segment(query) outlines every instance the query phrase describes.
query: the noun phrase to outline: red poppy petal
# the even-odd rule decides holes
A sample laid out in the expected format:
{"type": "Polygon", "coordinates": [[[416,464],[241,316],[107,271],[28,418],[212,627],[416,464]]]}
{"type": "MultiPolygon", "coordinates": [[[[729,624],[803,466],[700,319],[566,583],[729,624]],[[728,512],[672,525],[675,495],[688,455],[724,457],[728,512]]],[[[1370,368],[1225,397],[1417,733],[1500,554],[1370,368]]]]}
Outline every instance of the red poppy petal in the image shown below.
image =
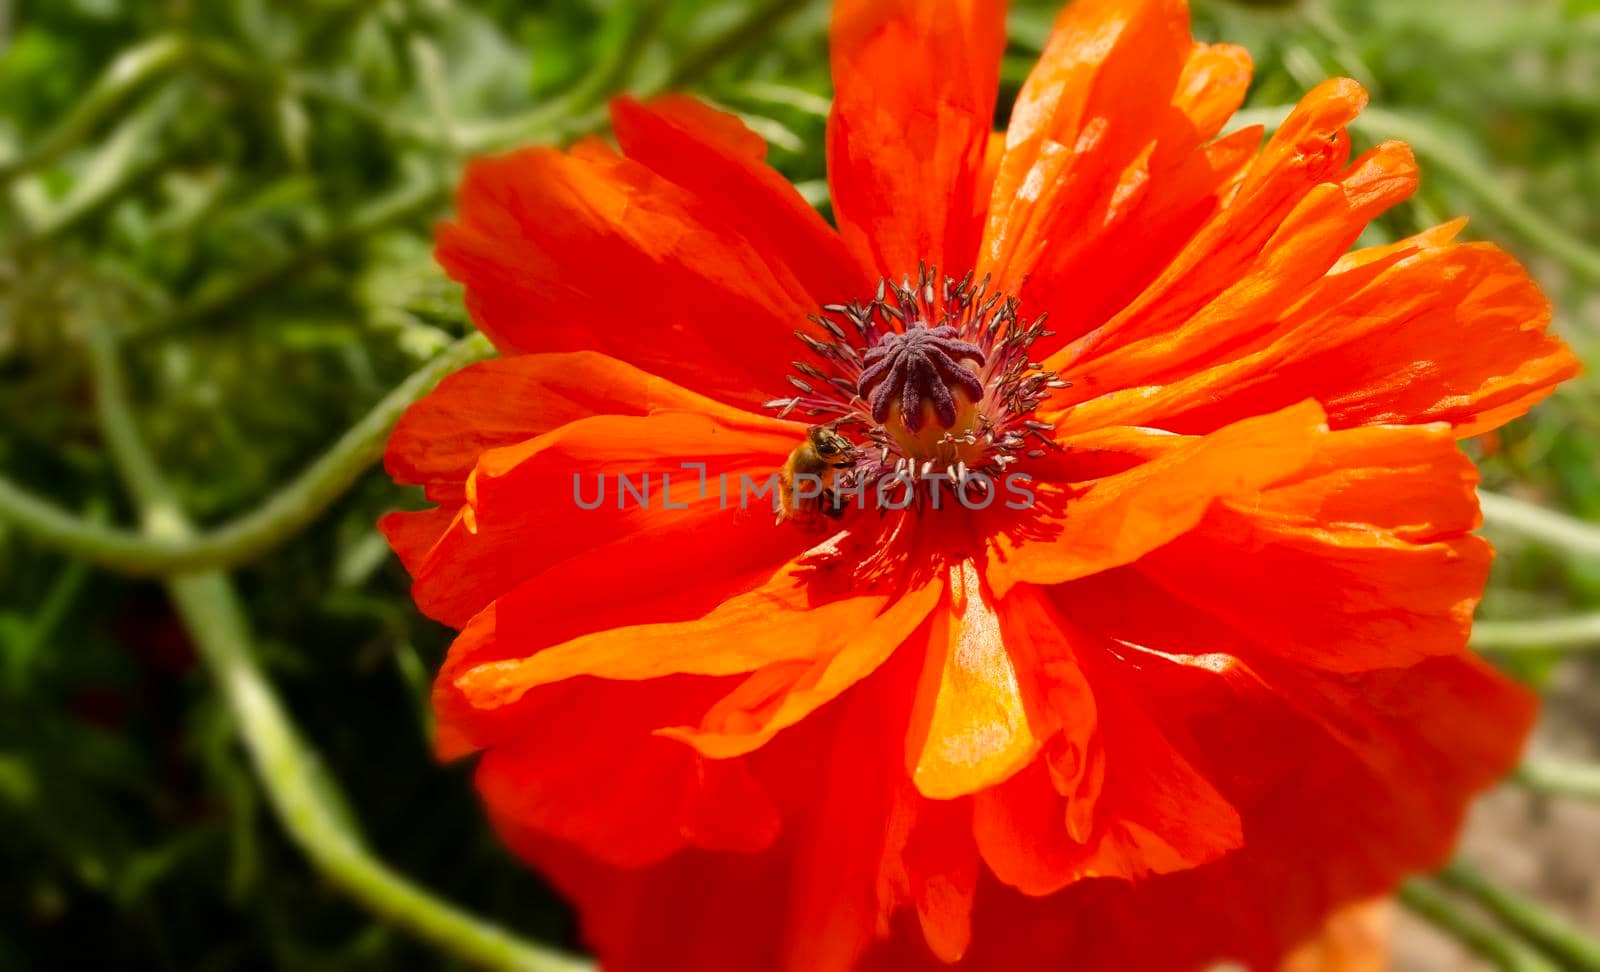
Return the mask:
{"type": "Polygon", "coordinates": [[[442,534],[447,531],[460,513],[461,503],[456,503],[417,511],[398,511],[389,513],[380,518],[378,527],[409,573],[414,575],[421,570],[427,556],[442,534]]]}
{"type": "Polygon", "coordinates": [[[457,628],[496,597],[563,560],[615,543],[647,544],[686,543],[703,532],[712,544],[723,532],[743,527],[747,544],[770,539],[770,511],[750,507],[761,503],[744,496],[743,484],[765,485],[803,435],[803,427],[717,406],[704,411],[661,411],[646,415],[598,415],[573,422],[518,445],[491,449],[480,457],[469,484],[467,506],[414,569],[413,597],[425,613],[457,628]],[[623,478],[634,492],[624,492],[623,478]]]}
{"type": "MultiPolygon", "coordinates": [[[[788,755],[763,751],[772,759],[765,771],[791,778],[794,765],[818,767],[817,772],[790,779],[793,801],[799,807],[793,868],[784,896],[785,927],[778,960],[750,968],[772,968],[788,972],[848,972],[870,945],[879,928],[879,878],[888,816],[893,802],[900,762],[897,734],[906,718],[900,659],[891,659],[888,665],[806,725],[825,734],[826,745],[788,755]]],[[[804,745],[804,739],[784,739],[790,745],[804,745]]],[[[769,909],[770,897],[755,906],[769,909]]]]}
{"type": "MultiPolygon", "coordinates": [[[[680,852],[653,866],[634,868],[612,867],[579,846],[553,839],[508,817],[493,816],[500,837],[576,905],[583,940],[607,972],[705,972],[709,970],[766,969],[789,972],[783,964],[786,909],[766,906],[767,902],[786,900],[788,851],[756,855],[680,852]]],[[[836,966],[828,972],[845,972],[836,966]]]]}
{"type": "MultiPolygon", "coordinates": [[[[1082,0],[1064,8],[1043,54],[1018,95],[1006,136],[1006,151],[996,176],[979,271],[995,273],[1000,289],[1033,298],[1022,285],[1028,276],[1059,277],[1080,252],[1095,245],[1098,230],[1114,222],[1151,174],[1152,158],[1161,153],[1155,167],[1164,170],[1198,147],[1212,132],[1197,132],[1189,115],[1173,106],[1195,47],[1189,32],[1187,6],[1180,0],[1082,0]]],[[[1203,68],[1198,69],[1214,81],[1222,79],[1203,68]]]]}
{"type": "MultiPolygon", "coordinates": [[[[528,711],[538,711],[558,685],[535,690],[513,704],[484,710],[456,684],[460,676],[483,665],[525,658],[545,648],[596,632],[645,624],[688,621],[702,616],[765,582],[795,550],[781,530],[752,535],[750,525],[725,516],[704,521],[689,535],[665,530],[622,538],[569,558],[535,575],[495,601],[458,635],[434,685],[433,703],[438,720],[438,748],[442,757],[452,758],[519,736],[528,711]],[[684,570],[683,552],[690,542],[704,558],[697,569],[684,570]],[[617,584],[619,565],[625,565],[629,576],[649,579],[648,584],[617,584]]],[[[685,715],[697,717],[716,698],[715,694],[685,715]]]]}
{"type": "Polygon", "coordinates": [[[451,276],[466,285],[468,305],[477,324],[505,352],[597,350],[724,401],[758,406],[781,381],[797,348],[792,333],[820,304],[776,254],[764,251],[727,222],[727,207],[717,199],[703,199],[635,162],[590,151],[571,154],[540,148],[472,163],[460,192],[458,219],[439,230],[437,257],[451,276]]]}
{"type": "Polygon", "coordinates": [[[1005,3],[1000,0],[957,0],[938,4],[912,0],[842,0],[835,4],[831,37],[835,99],[828,132],[828,167],[834,209],[845,240],[868,273],[897,279],[914,274],[924,262],[958,276],[974,265],[980,228],[974,201],[993,124],[1000,60],[1005,41],[1005,3]]]}
{"type": "MultiPolygon", "coordinates": [[[[1046,746],[1039,764],[1046,771],[1051,786],[1065,801],[1065,814],[1056,816],[1050,828],[1052,835],[1061,826],[1072,842],[1086,846],[1093,838],[1099,805],[1106,783],[1106,750],[1096,696],[1081,654],[1084,639],[1067,626],[1035,586],[1022,585],[1012,591],[1000,607],[1000,619],[1009,643],[1016,644],[1035,676],[1043,701],[1036,714],[1046,746]]],[[[1052,799],[1046,803],[1054,809],[1058,803],[1052,799]]]]}
{"type": "MultiPolygon", "coordinates": [[[[1191,731],[1197,758],[1204,758],[1228,795],[1243,811],[1248,840],[1243,851],[1206,868],[1149,882],[1118,908],[1125,930],[1111,934],[1138,953],[1142,923],[1155,913],[1173,917],[1175,941],[1147,943],[1155,968],[1174,964],[1171,952],[1190,952],[1189,965],[1228,954],[1257,966],[1272,966],[1339,904],[1390,892],[1404,876],[1440,867],[1451,851],[1469,798],[1514,766],[1533,715],[1533,697],[1477,661],[1461,656],[1429,660],[1413,668],[1346,676],[1318,675],[1272,666],[1233,675],[1187,665],[1147,666],[1129,682],[1173,723],[1191,731]],[[1282,881],[1286,868],[1302,879],[1282,881]]],[[[1103,967],[1118,968],[1130,958],[1127,948],[1100,953],[1103,967]]]]}
{"type": "Polygon", "coordinates": [[[475,780],[480,794],[496,813],[555,838],[572,841],[608,863],[631,868],[652,863],[687,845],[749,853],[766,848],[777,836],[782,825],[771,796],[753,779],[741,760],[710,761],[673,742],[651,736],[652,730],[703,704],[710,688],[663,681],[618,689],[586,681],[547,694],[537,708],[524,709],[521,736],[487,750],[479,764],[475,780]],[[570,727],[581,723],[586,729],[575,734],[570,727]]]}
{"type": "Polygon", "coordinates": [[[585,352],[527,355],[475,363],[445,378],[438,387],[405,411],[392,432],[385,451],[385,467],[399,483],[464,483],[483,451],[529,440],[568,423],[598,414],[643,415],[666,409],[717,409],[714,401],[607,355],[585,352]]]}
{"type": "Polygon", "coordinates": [[[904,854],[910,889],[922,936],[931,951],[944,963],[958,963],[971,945],[972,927],[971,921],[980,869],[980,856],[972,835],[971,800],[936,801],[923,799],[904,854]]]}
{"type": "Polygon", "coordinates": [[[853,692],[749,761],[754,773],[772,788],[786,814],[779,844],[766,854],[721,854],[687,850],[648,868],[623,870],[603,865],[512,821],[496,819],[505,837],[578,902],[586,939],[605,968],[633,972],[698,972],[709,969],[769,969],[775,972],[848,972],[878,932],[878,873],[901,754],[892,734],[905,718],[904,706],[889,689],[897,682],[878,673],[861,692],[853,692]],[[795,765],[812,767],[816,772],[793,773],[795,765]]]}
{"type": "Polygon", "coordinates": [[[1311,463],[1300,473],[1265,492],[1248,512],[1300,526],[1323,524],[1333,527],[1383,531],[1417,544],[1457,536],[1476,528],[1480,521],[1476,491],[1478,471],[1457,446],[1447,426],[1438,424],[1425,426],[1378,426],[1336,431],[1321,439],[1311,463]]]}
{"type": "Polygon", "coordinates": [[[1074,408],[1074,422],[1154,425],[1183,432],[1202,432],[1245,415],[1273,409],[1309,393],[1326,405],[1332,426],[1449,422],[1463,438],[1489,430],[1524,412],[1580,368],[1565,343],[1546,333],[1551,309],[1536,285],[1513,259],[1491,244],[1428,245],[1426,241],[1409,253],[1387,252],[1382,260],[1349,260],[1298,303],[1269,335],[1231,350],[1221,362],[1155,387],[1128,388],[1074,408]]]}
{"type": "Polygon", "coordinates": [[[685,741],[710,758],[725,758],[752,752],[875,672],[899,647],[908,642],[938,601],[943,585],[931,582],[906,593],[859,629],[852,630],[834,646],[834,653],[814,659],[802,658],[770,665],[753,674],[734,691],[710,708],[696,728],[685,727],[663,730],[663,734],[685,741]]]}
{"type": "Polygon", "coordinates": [[[1323,439],[1311,468],[1246,504],[1222,503],[1194,530],[1129,567],[1062,588],[1060,597],[1072,603],[1066,614],[1121,641],[1198,655],[1211,654],[1219,643],[1246,661],[1275,656],[1329,671],[1344,672],[1410,666],[1430,657],[1457,654],[1466,642],[1491,557],[1487,543],[1466,533],[1476,525],[1475,472],[1443,427],[1362,429],[1333,433],[1323,439]]]}
{"type": "Polygon", "coordinates": [[[1005,780],[1033,759],[1041,744],[1028,709],[1038,712],[1031,672],[1021,665],[1005,641],[991,595],[984,591],[978,568],[969,560],[949,568],[948,597],[944,610],[935,614],[928,641],[927,659],[907,741],[907,766],[920,793],[935,800],[965,796],[1005,780]]]}
{"type": "MultiPolygon", "coordinates": [[[[1184,665],[1143,665],[1126,681],[1145,709],[1162,712],[1162,725],[1173,728],[1186,755],[1204,765],[1227,799],[1240,808],[1248,839],[1242,847],[1205,866],[1137,881],[1082,880],[1049,897],[1028,896],[987,877],[980,879],[967,962],[972,968],[1071,968],[1088,972],[1120,972],[1127,969],[1199,969],[1230,959],[1255,968],[1276,968],[1285,954],[1320,928],[1328,914],[1345,903],[1390,893],[1403,876],[1436,867],[1449,853],[1467,798],[1512,765],[1531,716],[1531,696],[1478,663],[1463,659],[1435,659],[1413,669],[1322,679],[1320,687],[1241,671],[1235,675],[1184,665]]],[[[916,937],[902,930],[867,956],[866,969],[934,972],[941,967],[916,937]]]]}
{"type": "MultiPolygon", "coordinates": [[[[986,578],[1001,598],[1018,582],[1059,583],[1129,563],[1194,528],[1218,499],[1245,499],[1301,470],[1310,460],[1324,427],[1321,409],[1309,401],[1270,415],[1242,421],[1207,437],[1180,441],[1163,457],[1078,488],[1044,482],[1037,484],[1034,508],[1015,515],[1009,521],[996,513],[986,578]]],[[[1071,453],[1070,439],[1062,441],[1071,453]]]]}
{"type": "Polygon", "coordinates": [[[1103,353],[1086,353],[1081,343],[1068,347],[1047,360],[1047,368],[1065,371],[1075,384],[1051,402],[1058,408],[1121,388],[1178,380],[1273,327],[1316,286],[1376,216],[1414,193],[1419,174],[1410,149],[1398,143],[1385,143],[1354,164],[1341,180],[1316,186],[1304,195],[1255,254],[1255,260],[1235,281],[1185,321],[1163,323],[1163,329],[1137,340],[1128,340],[1141,323],[1129,322],[1121,343],[1103,353]]]}
{"type": "MultiPolygon", "coordinates": [[[[1344,127],[1366,106],[1366,92],[1353,81],[1339,80],[1323,84],[1306,96],[1235,185],[1230,187],[1226,205],[1217,210],[1164,266],[1162,272],[1113,317],[1076,338],[1067,353],[1072,360],[1086,360],[1134,340],[1170,332],[1246,275],[1285,219],[1317,185],[1337,181],[1349,158],[1349,137],[1344,127]]],[[[1250,139],[1248,131],[1237,137],[1250,139]]]]}
{"type": "Polygon", "coordinates": [[[1050,715],[1063,720],[1068,758],[1040,762],[976,799],[974,825],[979,848],[997,877],[1031,895],[1050,894],[1082,878],[1100,876],[1133,878],[1194,868],[1237,848],[1243,840],[1237,811],[1169,741],[1150,712],[1121,685],[1114,646],[1073,627],[1033,589],[1020,587],[1003,606],[1011,622],[1047,642],[1053,676],[1076,689],[1054,701],[1077,700],[1092,692],[1091,727],[1084,727],[1085,712],[1051,706],[1050,715]],[[1085,765],[1094,765],[1093,790],[1083,788],[1085,765]]]}
{"type": "Polygon", "coordinates": [[[1243,103],[1252,77],[1253,67],[1251,56],[1246,48],[1231,44],[1195,44],[1183,68],[1172,103],[1184,117],[1196,135],[1202,138],[1214,137],[1221,130],[1243,103]]]}
{"type": "Polygon", "coordinates": [[[790,269],[815,301],[814,307],[855,300],[870,292],[871,283],[854,263],[840,237],[780,173],[765,163],[766,143],[736,118],[686,96],[670,95],[643,104],[623,97],[612,104],[615,134],[626,155],[716,207],[717,215],[758,249],[790,269]]]}
{"type": "MultiPolygon", "coordinates": [[[[566,424],[596,414],[642,415],[665,409],[698,409],[714,412],[720,407],[713,401],[615,359],[591,351],[561,354],[527,355],[476,363],[446,378],[433,391],[405,411],[391,434],[385,452],[385,465],[397,482],[426,484],[429,498],[442,504],[435,509],[387,514],[378,524],[413,577],[428,569],[430,551],[457,520],[466,501],[465,482],[483,452],[529,440],[566,424]]],[[[488,598],[477,599],[450,619],[460,624],[488,598]]]]}
{"type": "Polygon", "coordinates": [[[1050,314],[1056,337],[1042,342],[1037,351],[1045,353],[1107,321],[1151,284],[1225,202],[1228,194],[1262,145],[1259,131],[1243,131],[1207,143],[1242,101],[1252,73],[1249,55],[1237,47],[1194,45],[1168,109],[1151,117],[1147,146],[1125,164],[1086,220],[1076,226],[1054,219],[1047,245],[1036,251],[1028,276],[1018,275],[1031,261],[1008,267],[1008,277],[1017,277],[1025,307],[1050,314]]]}
{"type": "MultiPolygon", "coordinates": [[[[457,675],[455,684],[476,708],[492,710],[513,704],[534,688],[581,676],[627,681],[645,680],[677,674],[716,676],[742,674],[785,662],[814,662],[836,653],[845,640],[881,614],[891,599],[882,595],[865,595],[814,604],[814,590],[806,580],[811,568],[793,561],[761,585],[723,603],[703,617],[694,620],[630,626],[597,631],[548,647],[525,658],[486,662],[457,675]]],[[[476,618],[468,633],[480,625],[476,618]]]]}

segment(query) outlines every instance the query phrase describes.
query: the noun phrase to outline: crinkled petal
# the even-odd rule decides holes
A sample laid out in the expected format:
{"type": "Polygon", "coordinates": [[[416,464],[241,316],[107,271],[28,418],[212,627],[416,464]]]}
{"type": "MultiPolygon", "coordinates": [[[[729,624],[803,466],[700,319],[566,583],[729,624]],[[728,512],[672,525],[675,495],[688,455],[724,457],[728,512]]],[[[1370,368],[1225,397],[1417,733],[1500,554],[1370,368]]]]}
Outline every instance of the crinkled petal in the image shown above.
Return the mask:
{"type": "Polygon", "coordinates": [[[1130,341],[1137,323],[1129,322],[1118,345],[1099,353],[1078,341],[1047,359],[1047,366],[1067,373],[1075,383],[1051,403],[1060,408],[1116,389],[1185,377],[1201,363],[1215,359],[1271,328],[1318,284],[1376,216],[1411,195],[1417,185],[1418,171],[1410,150],[1398,143],[1385,143],[1351,166],[1339,181],[1315,186],[1297,202],[1241,275],[1185,321],[1163,320],[1150,335],[1130,341]]]}
{"type": "Polygon", "coordinates": [[[958,275],[973,267],[981,224],[976,200],[993,123],[1000,60],[1005,41],[1004,0],[952,0],[936,4],[915,0],[842,0],[834,5],[831,39],[835,99],[828,132],[828,166],[833,206],[844,237],[866,272],[896,279],[915,274],[922,263],[958,275]]]}
{"type": "Polygon", "coordinates": [[[595,415],[645,415],[658,411],[677,409],[718,410],[717,404],[710,399],[615,358],[593,352],[524,355],[475,363],[449,376],[402,415],[389,438],[385,453],[386,470],[399,482],[421,484],[464,483],[483,452],[529,440],[566,424],[595,415]]]}
{"type": "MultiPolygon", "coordinates": [[[[994,272],[1001,289],[1035,298],[1022,284],[1030,277],[1063,277],[1074,260],[1099,244],[1099,235],[1135,207],[1151,181],[1165,181],[1170,168],[1212,134],[1196,130],[1195,119],[1174,102],[1195,102],[1191,76],[1181,96],[1178,89],[1196,49],[1189,32],[1187,5],[1178,0],[1081,0],[1064,8],[1043,54],[1019,93],[1006,135],[1006,151],[998,166],[979,265],[980,273],[994,272]]],[[[1200,65],[1217,92],[1230,85],[1221,73],[1200,65]]],[[[1195,105],[1201,115],[1213,112],[1195,105]]]]}
{"type": "Polygon", "coordinates": [[[824,657],[777,661],[759,670],[707,712],[697,728],[685,727],[663,730],[664,734],[683,740],[711,758],[725,758],[753,751],[769,742],[776,734],[802,720],[876,671],[897,649],[910,642],[939,599],[942,586],[933,581],[898,597],[880,614],[836,644],[837,651],[824,657]]]}
{"type": "Polygon", "coordinates": [[[697,151],[723,156],[732,190],[741,191],[750,208],[732,207],[722,195],[703,196],[638,162],[589,147],[566,153],[541,147],[472,163],[459,194],[457,220],[440,228],[436,256],[452,277],[466,285],[468,306],[477,325],[507,353],[597,350],[724,401],[758,406],[787,371],[795,350],[793,331],[837,292],[811,293],[798,274],[818,283],[815,255],[798,271],[785,263],[794,248],[774,249],[760,243],[772,230],[751,219],[763,210],[796,219],[788,192],[752,168],[748,150],[700,116],[663,134],[649,131],[646,117],[625,107],[621,113],[637,146],[652,158],[659,139],[700,140],[697,151]]]}
{"type": "MultiPolygon", "coordinates": [[[[986,578],[1001,598],[1018,582],[1056,584],[1129,563],[1194,528],[1216,500],[1229,499],[1243,501],[1304,468],[1325,431],[1323,411],[1309,401],[1266,416],[1244,420],[1209,436],[1177,441],[1162,457],[1079,487],[1043,481],[1034,486],[1035,498],[1029,509],[1008,515],[996,514],[986,578]]],[[[1069,458],[1073,450],[1070,438],[1061,442],[1069,458]]]]}
{"type": "Polygon", "coordinates": [[[817,305],[855,300],[869,292],[869,282],[850,257],[840,237],[782,175],[765,163],[766,143],[734,117],[687,96],[669,95],[644,104],[625,98],[612,103],[615,134],[626,155],[717,208],[717,215],[740,233],[753,247],[790,269],[808,293],[819,299],[817,305]]]}
{"type": "Polygon", "coordinates": [[[1033,588],[1018,588],[1005,606],[1041,640],[1053,661],[1053,681],[1060,680],[1072,691],[1056,697],[1057,703],[1092,695],[1092,714],[1052,708],[1051,714],[1066,723],[1056,759],[1038,762],[975,799],[974,831],[981,853],[998,878],[1029,895],[1048,895],[1084,878],[1115,877],[1131,880],[1198,867],[1240,847],[1244,839],[1237,810],[1164,734],[1165,713],[1145,705],[1123,685],[1119,648],[1089,630],[1075,627],[1033,588]]]}
{"type": "MultiPolygon", "coordinates": [[[[882,613],[892,599],[875,593],[821,601],[808,581],[809,567],[793,561],[753,590],[725,601],[700,619],[630,626],[592,632],[548,647],[524,658],[488,662],[461,673],[454,682],[476,708],[494,709],[515,703],[532,689],[581,676],[627,681],[646,680],[680,674],[719,676],[750,673],[768,666],[794,662],[816,662],[837,653],[847,639],[882,613]]],[[[492,606],[488,615],[475,619],[462,637],[472,636],[479,627],[500,622],[492,606]]]]}
{"type": "Polygon", "coordinates": [[[1429,658],[1458,654],[1467,641],[1474,610],[1485,583],[1490,556],[1488,544],[1468,532],[1478,524],[1474,470],[1444,427],[1387,427],[1333,432],[1320,441],[1314,461],[1304,470],[1246,503],[1219,503],[1195,529],[1130,566],[1062,588],[1061,597],[1071,601],[1070,618],[1112,632],[1115,640],[1162,645],[1164,650],[1207,656],[1218,643],[1245,660],[1275,657],[1334,673],[1411,666],[1429,658]]]}
{"type": "Polygon", "coordinates": [[[1075,338],[1065,353],[1074,361],[1091,359],[1126,343],[1173,330],[1246,276],[1284,220],[1316,186],[1336,180],[1348,161],[1350,143],[1346,127],[1367,104],[1366,92],[1352,80],[1329,81],[1308,93],[1247,169],[1227,190],[1227,199],[1164,264],[1160,273],[1123,307],[1113,309],[1113,315],[1075,338]]]}
{"type": "Polygon", "coordinates": [[[972,919],[981,861],[972,833],[970,800],[922,801],[904,853],[911,898],[922,936],[929,949],[944,963],[958,963],[971,945],[972,919]]]}
{"type": "MultiPolygon", "coordinates": [[[[612,571],[629,564],[628,554],[642,559],[695,538],[707,557],[742,543],[781,543],[784,539],[750,527],[771,520],[771,510],[749,494],[772,478],[804,434],[803,428],[719,406],[698,410],[657,411],[646,415],[596,415],[563,425],[533,439],[483,452],[469,480],[460,512],[412,571],[416,603],[429,615],[458,628],[496,597],[563,561],[612,546],[612,571]]],[[[804,539],[790,535],[791,547],[804,539]]]]}
{"type": "Polygon", "coordinates": [[[1038,702],[1032,676],[1003,635],[992,592],[985,590],[978,567],[968,559],[948,569],[948,598],[943,610],[935,614],[928,640],[927,657],[907,746],[907,762],[913,781],[922,794],[935,800],[966,796],[1002,781],[1031,761],[1041,747],[1035,725],[1038,702]]]}
{"type": "MultiPolygon", "coordinates": [[[[1246,838],[1242,847],[1199,867],[1137,880],[1085,879],[1045,897],[1025,894],[985,874],[976,890],[972,942],[964,960],[973,968],[1070,968],[1092,972],[1199,969],[1230,959],[1254,968],[1274,968],[1342,905],[1389,893],[1405,876],[1438,867],[1450,853],[1467,801],[1514,765],[1532,715],[1532,696],[1478,662],[1462,657],[1433,659],[1414,668],[1341,676],[1253,670],[1232,662],[1206,666],[1150,654],[1119,679],[1144,711],[1157,712],[1168,741],[1239,812],[1246,838]]],[[[875,972],[935,972],[942,967],[913,930],[902,925],[868,955],[864,968],[875,972]]]]}
{"type": "Polygon", "coordinates": [[[779,835],[782,823],[772,797],[740,760],[708,760],[678,744],[653,736],[651,731],[702,704],[714,687],[674,679],[618,688],[580,682],[545,694],[537,705],[524,708],[519,737],[488,749],[477,766],[476,781],[480,795],[499,815],[552,837],[578,844],[608,863],[626,867],[645,867],[686,846],[743,853],[763,852],[779,835]]]}
{"type": "Polygon", "coordinates": [[[1159,384],[1134,384],[1072,407],[1073,426],[1143,424],[1185,432],[1204,432],[1247,415],[1273,410],[1310,393],[1326,405],[1332,426],[1448,422],[1462,438],[1489,430],[1520,415],[1580,368],[1564,342],[1547,333],[1550,305],[1523,269],[1504,252],[1488,244],[1438,244],[1424,236],[1402,251],[1390,247],[1371,257],[1356,254],[1307,291],[1294,306],[1272,320],[1273,328],[1251,340],[1212,350],[1211,360],[1195,360],[1189,372],[1153,373],[1159,384]]]}

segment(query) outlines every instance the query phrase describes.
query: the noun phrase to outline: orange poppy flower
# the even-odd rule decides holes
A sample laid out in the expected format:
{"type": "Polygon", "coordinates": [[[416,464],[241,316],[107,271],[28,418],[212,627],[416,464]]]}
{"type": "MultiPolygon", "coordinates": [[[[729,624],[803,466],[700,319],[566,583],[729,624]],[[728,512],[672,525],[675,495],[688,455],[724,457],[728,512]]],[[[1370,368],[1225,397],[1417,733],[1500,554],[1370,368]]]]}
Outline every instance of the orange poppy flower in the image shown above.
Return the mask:
{"type": "Polygon", "coordinates": [[[1001,136],[992,134],[1005,9],[992,0],[839,0],[831,33],[836,91],[827,149],[837,232],[763,161],[764,143],[734,119],[683,97],[614,105],[616,143],[518,152],[472,165],[437,253],[503,357],[457,373],[405,416],[389,444],[388,467],[439,505],[383,521],[426,613],[461,629],[434,689],[442,756],[478,753],[477,786],[502,837],[570,896],[604,965],[615,970],[1185,969],[1222,957],[1274,963],[1342,904],[1379,894],[1447,855],[1467,800],[1514,764],[1534,701],[1463,648],[1491,554],[1476,528],[1475,472],[1455,444],[1518,416],[1576,370],[1537,287],[1510,256],[1446,226],[1391,245],[1349,251],[1371,219],[1411,195],[1419,174],[1406,146],[1388,142],[1353,160],[1347,129],[1366,96],[1347,79],[1319,86],[1264,144],[1259,128],[1219,136],[1250,82],[1244,50],[1194,42],[1182,0],[1078,0],[1065,9],[1001,136]],[[819,488],[783,497],[781,521],[743,486],[797,482],[810,470],[819,488]]]}

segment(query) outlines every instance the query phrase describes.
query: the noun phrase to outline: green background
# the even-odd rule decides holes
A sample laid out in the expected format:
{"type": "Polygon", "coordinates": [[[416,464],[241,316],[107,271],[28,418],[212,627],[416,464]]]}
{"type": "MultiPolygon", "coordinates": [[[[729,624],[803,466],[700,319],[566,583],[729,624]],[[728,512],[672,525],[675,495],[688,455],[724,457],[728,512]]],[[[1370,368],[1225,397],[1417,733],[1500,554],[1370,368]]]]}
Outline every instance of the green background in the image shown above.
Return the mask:
{"type": "MultiPolygon", "coordinates": [[[[686,86],[739,113],[771,143],[771,160],[820,206],[826,206],[822,148],[828,89],[825,4],[753,2],[219,0],[0,0],[0,471],[6,481],[103,531],[173,502],[202,526],[227,523],[267,503],[408,376],[469,331],[458,290],[431,264],[429,227],[446,213],[461,159],[479,151],[595,130],[606,91],[686,86]],[[170,488],[126,489],[112,457],[118,433],[97,420],[96,344],[126,371],[126,408],[170,488]]],[[[223,577],[164,584],[138,549],[121,560],[40,536],[25,511],[0,507],[0,968],[347,969],[450,967],[464,960],[377,917],[286,836],[241,744],[238,697],[219,692],[216,676],[253,658],[344,795],[300,781],[311,794],[343,808],[326,827],[359,834],[375,856],[444,898],[535,939],[576,948],[570,916],[545,887],[498,848],[481,819],[465,766],[438,767],[429,756],[427,685],[449,635],[413,610],[405,577],[372,526],[381,512],[420,501],[369,466],[379,420],[320,491],[287,497],[292,510],[223,577]]],[[[1501,240],[1528,263],[1557,304],[1558,328],[1593,365],[1600,336],[1600,192],[1600,4],[1594,0],[1334,1],[1290,5],[1196,2],[1196,35],[1248,45],[1259,68],[1251,102],[1266,119],[1326,76],[1349,74],[1367,85],[1381,109],[1357,138],[1409,137],[1424,160],[1423,192],[1370,229],[1368,243],[1393,239],[1466,212],[1472,236],[1501,240]]],[[[1579,526],[1561,522],[1543,542],[1509,529],[1482,616],[1511,623],[1483,630],[1499,662],[1540,687],[1600,641],[1600,545],[1579,526]],[[1575,617],[1579,631],[1529,630],[1523,622],[1575,617]]],[[[1600,384],[1583,378],[1492,440],[1469,443],[1490,490],[1600,521],[1600,384]]],[[[1008,104],[1045,38],[1055,3],[1016,4],[1001,100],[1008,104]]],[[[1583,769],[1567,767],[1550,786],[1600,791],[1583,769]]]]}

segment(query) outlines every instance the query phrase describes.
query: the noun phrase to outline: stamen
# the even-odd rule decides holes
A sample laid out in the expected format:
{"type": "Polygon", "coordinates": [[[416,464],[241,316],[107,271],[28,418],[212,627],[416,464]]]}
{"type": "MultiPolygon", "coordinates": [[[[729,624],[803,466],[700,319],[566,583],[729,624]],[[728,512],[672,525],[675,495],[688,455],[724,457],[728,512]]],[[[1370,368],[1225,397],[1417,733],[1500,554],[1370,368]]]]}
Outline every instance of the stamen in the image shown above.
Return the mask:
{"type": "MultiPolygon", "coordinates": [[[[989,291],[989,279],[941,277],[925,267],[914,282],[880,281],[874,296],[863,303],[829,304],[809,320],[815,328],[796,332],[814,362],[796,362],[791,382],[801,394],[767,403],[782,415],[803,414],[860,440],[855,467],[844,477],[845,483],[872,482],[897,472],[916,478],[940,470],[958,484],[975,475],[1002,475],[1023,457],[1038,457],[1054,446],[1049,425],[1034,419],[1035,409],[1058,389],[1070,386],[1029,354],[1035,342],[1050,335],[1043,316],[1024,323],[1016,298],[989,291]]],[[[918,484],[918,492],[939,487],[918,484]]]]}

